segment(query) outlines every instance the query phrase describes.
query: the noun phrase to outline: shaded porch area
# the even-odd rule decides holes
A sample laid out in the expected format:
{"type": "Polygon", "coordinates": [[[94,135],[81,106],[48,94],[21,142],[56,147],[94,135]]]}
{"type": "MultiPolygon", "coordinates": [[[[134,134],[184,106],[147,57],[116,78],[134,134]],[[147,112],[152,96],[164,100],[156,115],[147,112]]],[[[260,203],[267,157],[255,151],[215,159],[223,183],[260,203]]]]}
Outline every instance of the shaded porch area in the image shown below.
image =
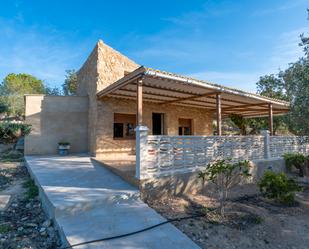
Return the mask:
{"type": "Polygon", "coordinates": [[[109,121],[105,121],[107,126],[114,129],[102,135],[102,146],[106,151],[111,150],[111,160],[101,160],[99,161],[124,178],[131,180],[134,175],[139,180],[195,171],[212,160],[233,157],[237,160],[246,160],[264,159],[269,157],[269,134],[251,137],[236,136],[232,137],[222,135],[222,119],[233,114],[238,114],[245,118],[258,117],[268,117],[269,123],[269,133],[273,136],[273,116],[285,114],[289,111],[289,103],[282,101],[211,83],[148,68],[140,67],[98,93],[97,98],[102,103],[102,116],[109,115],[109,121]],[[122,159],[119,152],[130,151],[136,150],[136,162],[127,157],[122,159]],[[215,131],[212,131],[214,119],[216,122],[215,131]],[[134,162],[136,166],[134,172],[134,162]]]}
{"type": "Polygon", "coordinates": [[[116,159],[112,159],[94,158],[94,160],[101,164],[103,166],[122,178],[123,179],[127,182],[134,186],[138,187],[139,185],[139,180],[135,177],[136,173],[136,157],[135,155],[131,155],[127,157],[121,157],[116,159]]]}

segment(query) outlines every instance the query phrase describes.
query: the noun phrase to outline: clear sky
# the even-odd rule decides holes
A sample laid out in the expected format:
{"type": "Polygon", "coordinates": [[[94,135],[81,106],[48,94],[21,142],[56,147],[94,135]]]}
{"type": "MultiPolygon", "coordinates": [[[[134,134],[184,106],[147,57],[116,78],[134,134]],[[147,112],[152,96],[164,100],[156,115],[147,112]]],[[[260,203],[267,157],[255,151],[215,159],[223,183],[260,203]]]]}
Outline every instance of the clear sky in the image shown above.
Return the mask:
{"type": "Polygon", "coordinates": [[[255,92],[255,83],[261,75],[278,72],[279,68],[283,69],[302,55],[302,50],[298,46],[300,33],[309,32],[309,23],[306,10],[309,6],[308,0],[244,0],[216,1],[186,0],[126,1],[64,0],[60,1],[2,0],[0,7],[0,81],[9,73],[30,73],[42,79],[50,86],[60,86],[63,82],[66,69],[79,69],[99,39],[123,53],[141,65],[191,76],[255,92]]]}

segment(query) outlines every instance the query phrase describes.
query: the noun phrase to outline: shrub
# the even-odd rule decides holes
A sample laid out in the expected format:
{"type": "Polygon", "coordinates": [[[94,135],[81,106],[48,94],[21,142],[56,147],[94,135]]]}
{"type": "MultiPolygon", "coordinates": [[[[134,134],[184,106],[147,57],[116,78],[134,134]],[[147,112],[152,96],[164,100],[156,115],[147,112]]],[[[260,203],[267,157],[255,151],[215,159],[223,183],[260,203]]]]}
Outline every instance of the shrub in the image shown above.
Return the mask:
{"type": "Polygon", "coordinates": [[[37,187],[32,179],[29,180],[25,182],[24,181],[23,187],[26,188],[27,188],[26,195],[26,199],[32,199],[38,195],[39,193],[38,187],[37,187]]]}
{"type": "Polygon", "coordinates": [[[306,156],[300,153],[286,153],[283,155],[285,162],[286,166],[288,170],[291,170],[293,166],[297,169],[299,170],[299,176],[304,176],[304,168],[305,164],[306,156]]]}
{"type": "Polygon", "coordinates": [[[4,152],[2,153],[0,159],[1,157],[0,162],[18,162],[23,160],[23,153],[19,151],[15,150],[10,150],[6,152],[4,152]]]}
{"type": "Polygon", "coordinates": [[[0,141],[3,143],[10,143],[15,142],[17,141],[19,137],[26,136],[31,132],[31,125],[27,124],[19,123],[7,122],[4,122],[0,123],[0,141]]]}
{"type": "Polygon", "coordinates": [[[225,204],[229,194],[230,190],[240,183],[242,179],[251,176],[249,172],[250,166],[249,161],[241,161],[237,163],[232,163],[230,159],[218,160],[213,163],[207,165],[204,171],[199,172],[198,177],[203,180],[203,185],[207,179],[208,180],[215,184],[216,188],[220,195],[220,209],[221,215],[224,215],[224,210],[225,204]]]}
{"type": "Polygon", "coordinates": [[[297,183],[296,181],[292,179],[287,177],[286,174],[282,173],[277,173],[270,171],[266,171],[258,184],[260,191],[264,197],[271,199],[273,199],[278,202],[284,204],[290,205],[294,203],[295,201],[295,192],[301,191],[302,189],[297,183]]]}

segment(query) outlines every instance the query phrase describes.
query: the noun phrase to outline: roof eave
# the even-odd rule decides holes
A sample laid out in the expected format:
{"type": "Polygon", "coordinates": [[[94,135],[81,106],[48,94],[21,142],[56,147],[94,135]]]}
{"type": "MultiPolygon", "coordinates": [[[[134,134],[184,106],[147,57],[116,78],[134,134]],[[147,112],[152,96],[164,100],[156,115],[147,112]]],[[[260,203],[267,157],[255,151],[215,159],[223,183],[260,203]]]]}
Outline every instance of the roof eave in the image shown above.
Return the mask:
{"type": "Polygon", "coordinates": [[[149,75],[168,79],[172,80],[179,81],[190,84],[194,84],[203,87],[210,89],[216,90],[218,91],[236,95],[245,96],[243,97],[253,98],[257,100],[264,101],[270,103],[277,104],[283,106],[289,107],[290,106],[289,102],[283,101],[278,101],[278,100],[250,93],[239,90],[235,90],[227,88],[226,87],[213,85],[206,82],[187,78],[174,75],[167,74],[153,70],[149,68],[147,68],[145,72],[145,75],[149,75]]]}

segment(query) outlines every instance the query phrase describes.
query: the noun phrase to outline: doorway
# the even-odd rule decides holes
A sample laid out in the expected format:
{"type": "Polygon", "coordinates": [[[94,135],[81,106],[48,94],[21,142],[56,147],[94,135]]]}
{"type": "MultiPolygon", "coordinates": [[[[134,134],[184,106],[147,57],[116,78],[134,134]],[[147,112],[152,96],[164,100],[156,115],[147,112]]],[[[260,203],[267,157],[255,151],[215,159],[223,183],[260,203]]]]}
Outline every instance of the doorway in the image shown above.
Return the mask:
{"type": "Polygon", "coordinates": [[[187,135],[192,135],[192,119],[186,119],[180,118],[179,121],[179,134],[180,136],[187,135]]]}
{"type": "Polygon", "coordinates": [[[152,113],[152,134],[155,135],[164,135],[164,114],[162,113],[152,113]]]}

